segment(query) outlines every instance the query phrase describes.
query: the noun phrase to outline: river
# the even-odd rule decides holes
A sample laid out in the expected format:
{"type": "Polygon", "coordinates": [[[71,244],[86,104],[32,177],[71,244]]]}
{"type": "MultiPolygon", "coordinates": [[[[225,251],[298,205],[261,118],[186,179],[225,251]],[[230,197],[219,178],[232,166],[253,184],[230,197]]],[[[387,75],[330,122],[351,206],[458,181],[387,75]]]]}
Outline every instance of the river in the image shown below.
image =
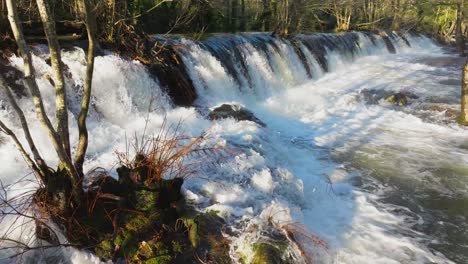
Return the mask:
{"type": "MultiPolygon", "coordinates": [[[[101,166],[115,175],[116,158],[115,151],[125,151],[127,138],[146,129],[151,133],[157,133],[165,118],[173,125],[181,120],[186,134],[196,136],[208,129],[208,141],[233,150],[229,156],[203,168],[204,178],[190,179],[184,186],[186,197],[201,210],[217,210],[233,229],[231,255],[235,261],[252,253],[248,246],[262,235],[262,230],[252,229],[253,223],[272,221],[279,224],[297,223],[326,243],[326,247],[310,244],[304,246],[316,263],[468,263],[468,132],[455,123],[459,102],[462,59],[421,35],[394,36],[389,39],[397,54],[392,54],[383,39],[375,35],[361,33],[300,35],[294,47],[289,41],[276,39],[263,34],[220,35],[201,42],[184,39],[169,40],[184,47],[178,51],[199,96],[192,107],[177,107],[172,103],[165,90],[139,62],[126,60],[111,54],[97,57],[93,83],[93,107],[89,122],[90,146],[85,167],[88,171],[101,166]],[[253,122],[230,119],[211,121],[206,118],[208,110],[223,103],[239,104],[253,112],[267,127],[262,127],[253,122]],[[385,100],[386,96],[400,92],[409,96],[407,105],[394,105],[385,100]],[[150,98],[156,98],[149,112],[150,98]]],[[[63,59],[71,74],[67,78],[71,106],[69,110],[72,125],[79,108],[79,89],[85,74],[85,59],[83,49],[64,50],[63,59]]],[[[0,147],[1,180],[5,184],[11,184],[28,174],[25,164],[11,142],[5,141],[0,147]]],[[[34,58],[39,84],[50,114],[54,106],[52,85],[42,76],[51,72],[45,47],[37,45],[34,58]]],[[[46,136],[37,122],[31,121],[31,127],[39,148],[49,164],[54,164],[54,155],[46,136]]],[[[67,247],[58,254],[72,263],[93,263],[99,260],[90,253],[67,247]]],[[[15,195],[37,187],[37,183],[21,181],[8,187],[9,195],[15,195]]],[[[18,121],[8,107],[0,107],[0,117],[20,132],[18,121]]],[[[29,120],[35,119],[32,104],[28,97],[19,100],[29,120]]],[[[12,236],[30,239],[34,234],[23,231],[12,232],[12,236]]],[[[22,64],[19,58],[12,57],[10,63],[21,70],[22,64]]],[[[26,259],[38,258],[40,254],[32,253],[26,259]]],[[[72,129],[72,139],[77,140],[76,130],[72,129]]],[[[0,106],[5,103],[2,94],[0,106]]],[[[1,230],[7,229],[3,221],[1,230]]]]}

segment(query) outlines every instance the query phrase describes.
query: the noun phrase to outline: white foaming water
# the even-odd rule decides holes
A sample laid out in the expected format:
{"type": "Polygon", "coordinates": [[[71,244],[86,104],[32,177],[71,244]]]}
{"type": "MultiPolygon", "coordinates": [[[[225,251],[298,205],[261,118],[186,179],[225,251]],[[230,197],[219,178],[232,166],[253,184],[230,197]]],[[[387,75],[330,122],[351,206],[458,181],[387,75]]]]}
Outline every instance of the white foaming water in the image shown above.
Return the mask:
{"type": "MultiPolygon", "coordinates": [[[[125,136],[143,132],[146,115],[150,115],[147,131],[157,133],[166,114],[170,124],[183,120],[186,133],[195,136],[208,128],[211,136],[208,140],[235,150],[233,156],[205,169],[206,176],[214,181],[194,179],[184,185],[186,196],[202,210],[217,210],[235,230],[230,254],[236,262],[241,256],[250,259],[254,242],[261,237],[261,229],[270,221],[280,225],[298,222],[327,243],[327,250],[312,244],[300,246],[313,253],[316,263],[452,263],[443,254],[429,248],[430,235],[412,228],[424,219],[412,215],[395,213],[396,208],[404,211],[409,209],[381,201],[386,192],[385,176],[412,182],[424,182],[425,186],[440,190],[436,177],[425,169],[444,167],[448,164],[467,165],[468,155],[466,130],[456,125],[429,121],[418,115],[418,102],[402,110],[381,101],[370,106],[361,100],[362,90],[411,91],[424,99],[431,96],[450,98],[457,95],[456,87],[436,83],[444,78],[443,68],[424,65],[424,60],[447,56],[427,38],[419,37],[410,38],[412,49],[395,42],[398,54],[390,55],[379,37],[375,47],[367,36],[358,34],[359,49],[354,56],[347,52],[330,51],[326,56],[331,72],[324,73],[315,55],[303,45],[299,45],[312,71],[313,80],[307,80],[306,70],[292,47],[277,40],[278,51],[269,44],[268,54],[245,40],[240,47],[252,87],[241,87],[216,58],[196,43],[189,41],[181,41],[189,48],[181,55],[199,95],[197,105],[211,107],[224,102],[235,102],[245,106],[268,126],[263,128],[249,121],[238,122],[232,119],[209,121],[192,108],[172,107],[158,85],[139,63],[126,61],[112,55],[97,58],[94,79],[93,108],[89,123],[91,143],[85,169],[103,167],[111,171],[116,164],[115,151],[125,151],[125,136]],[[367,189],[365,184],[352,184],[358,178],[379,186],[376,190],[367,189]],[[153,105],[159,109],[147,111],[150,97],[158,98],[153,105]]],[[[0,164],[6,164],[1,173],[2,182],[10,183],[27,174],[24,163],[8,140],[0,149],[0,164]]],[[[51,164],[55,163],[47,138],[37,123],[28,97],[19,102],[25,108],[40,150],[51,164]]],[[[81,84],[84,72],[83,52],[78,49],[64,54],[64,61],[70,69],[72,77],[70,83],[81,84]]],[[[44,96],[52,98],[53,89],[42,76],[51,69],[42,59],[35,57],[39,83],[44,96]]],[[[62,253],[74,263],[98,263],[98,259],[91,254],[73,249],[66,249],[62,253]]],[[[20,132],[19,126],[13,112],[8,109],[0,111],[0,118],[20,132]]],[[[53,99],[46,99],[48,109],[53,108],[53,99]]],[[[12,58],[12,63],[21,68],[20,60],[12,58]]],[[[453,191],[453,186],[445,185],[446,192],[453,191]]],[[[70,89],[70,97],[81,92],[70,89]]],[[[69,116],[74,124],[73,105],[69,116]]],[[[76,143],[76,134],[72,134],[72,141],[76,143]]],[[[298,251],[292,244],[289,250],[298,251]]],[[[446,70],[445,75],[454,73],[446,70]]]]}

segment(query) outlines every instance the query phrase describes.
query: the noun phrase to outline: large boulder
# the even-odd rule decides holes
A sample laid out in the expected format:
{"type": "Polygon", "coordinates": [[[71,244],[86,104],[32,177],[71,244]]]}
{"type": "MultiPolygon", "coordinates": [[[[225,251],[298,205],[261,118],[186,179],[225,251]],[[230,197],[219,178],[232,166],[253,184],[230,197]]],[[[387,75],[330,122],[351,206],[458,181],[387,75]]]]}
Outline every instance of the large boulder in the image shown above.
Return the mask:
{"type": "Polygon", "coordinates": [[[263,127],[267,125],[260,120],[251,112],[245,108],[239,105],[233,104],[222,104],[222,105],[215,108],[210,112],[208,117],[212,120],[215,120],[229,118],[233,118],[238,121],[245,121],[245,120],[254,122],[258,124],[263,127]]]}

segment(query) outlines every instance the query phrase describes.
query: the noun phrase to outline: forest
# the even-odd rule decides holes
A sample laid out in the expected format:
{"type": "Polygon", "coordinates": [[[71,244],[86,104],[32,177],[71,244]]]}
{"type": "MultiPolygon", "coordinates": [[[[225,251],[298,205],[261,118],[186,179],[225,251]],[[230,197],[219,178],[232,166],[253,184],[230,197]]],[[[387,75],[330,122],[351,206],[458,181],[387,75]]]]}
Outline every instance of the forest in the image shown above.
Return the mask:
{"type": "MultiPolygon", "coordinates": [[[[107,0],[105,1],[96,1],[97,22],[101,29],[102,38],[111,40],[118,31],[119,26],[138,26],[146,32],[152,34],[183,33],[201,36],[205,33],[222,32],[275,32],[285,35],[296,33],[325,32],[357,30],[374,30],[378,29],[393,30],[413,30],[425,32],[437,37],[441,40],[448,40],[457,32],[467,35],[466,22],[463,16],[468,10],[463,0],[327,0],[323,1],[307,0],[164,0],[160,1],[150,0],[107,0]]],[[[68,21],[71,26],[79,17],[77,1],[67,0],[51,0],[52,11],[58,23],[68,21]]],[[[17,2],[19,11],[24,19],[25,24],[32,24],[40,22],[38,13],[32,1],[23,0],[17,2]]],[[[6,20],[6,9],[5,0],[1,0],[1,24],[5,32],[6,20]]]]}

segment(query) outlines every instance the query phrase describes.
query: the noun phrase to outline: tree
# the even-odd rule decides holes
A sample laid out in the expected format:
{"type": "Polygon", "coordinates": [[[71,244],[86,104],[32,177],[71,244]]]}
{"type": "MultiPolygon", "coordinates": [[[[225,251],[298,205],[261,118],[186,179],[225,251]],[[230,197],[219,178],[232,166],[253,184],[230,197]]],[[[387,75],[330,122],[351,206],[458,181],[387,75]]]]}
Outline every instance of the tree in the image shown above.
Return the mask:
{"type": "Polygon", "coordinates": [[[463,125],[468,125],[468,60],[467,60],[464,65],[462,81],[461,100],[461,113],[458,122],[463,125]]]}
{"type": "Polygon", "coordinates": [[[455,35],[456,39],[456,43],[457,49],[460,55],[463,56],[465,55],[465,42],[463,34],[463,19],[464,21],[463,4],[464,0],[458,0],[456,4],[457,8],[456,25],[456,31],[455,35]]]}
{"type": "Polygon", "coordinates": [[[68,114],[67,101],[60,50],[55,28],[55,23],[48,0],[37,0],[36,2],[44,28],[49,48],[52,67],[54,75],[56,107],[56,127],[55,129],[45,111],[42,96],[35,79],[35,71],[30,50],[25,40],[16,4],[13,0],[7,0],[8,19],[21,56],[24,62],[25,85],[31,94],[38,120],[45,129],[56,152],[60,167],[52,171],[41,156],[36,147],[22,110],[17,103],[14,96],[4,80],[0,77],[0,84],[5,91],[12,107],[18,116],[27,142],[29,146],[29,151],[24,147],[16,135],[5,123],[0,120],[0,129],[13,140],[29,167],[42,182],[46,186],[47,196],[50,200],[51,205],[57,207],[62,214],[67,214],[80,203],[82,191],[83,163],[87,144],[86,117],[88,112],[94,61],[95,33],[95,18],[89,0],[78,0],[80,10],[88,32],[89,45],[86,76],[82,106],[78,123],[80,137],[75,162],[72,161],[68,125],[68,114]],[[58,182],[62,183],[52,188],[48,188],[58,182]]]}

